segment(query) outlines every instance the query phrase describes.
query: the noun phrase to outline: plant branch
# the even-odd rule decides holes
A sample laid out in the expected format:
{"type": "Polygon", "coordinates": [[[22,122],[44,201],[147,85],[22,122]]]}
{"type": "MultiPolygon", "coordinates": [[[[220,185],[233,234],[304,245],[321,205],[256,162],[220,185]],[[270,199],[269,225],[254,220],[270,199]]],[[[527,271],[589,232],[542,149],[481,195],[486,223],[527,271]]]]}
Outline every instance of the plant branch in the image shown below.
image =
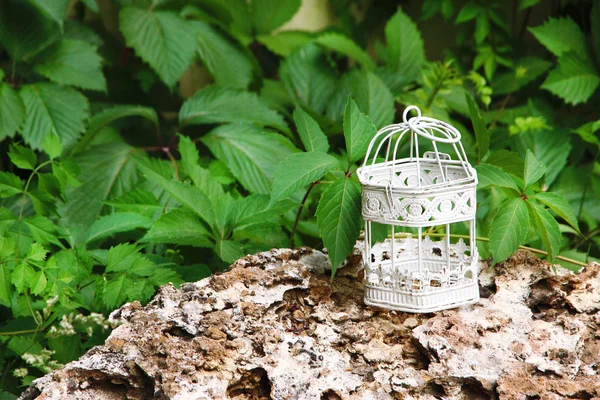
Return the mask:
{"type": "Polygon", "coordinates": [[[293,227],[290,234],[289,243],[289,248],[293,247],[293,243],[294,237],[296,233],[297,227],[298,226],[302,211],[310,193],[314,187],[315,185],[319,183],[319,181],[314,181],[316,182],[311,183],[304,196],[297,212],[293,227]]]}

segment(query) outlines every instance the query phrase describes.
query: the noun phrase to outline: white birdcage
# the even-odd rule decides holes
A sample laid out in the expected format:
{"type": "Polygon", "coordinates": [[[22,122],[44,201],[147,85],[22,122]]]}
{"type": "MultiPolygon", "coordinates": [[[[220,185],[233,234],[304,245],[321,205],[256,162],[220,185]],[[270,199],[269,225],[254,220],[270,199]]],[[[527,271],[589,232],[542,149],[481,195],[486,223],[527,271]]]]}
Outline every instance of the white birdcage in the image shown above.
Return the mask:
{"type": "Polygon", "coordinates": [[[479,260],[475,240],[475,223],[477,175],[473,167],[468,163],[458,130],[445,122],[422,116],[418,107],[410,106],[404,111],[402,123],[390,125],[378,131],[370,144],[362,166],[356,171],[362,186],[362,213],[365,223],[365,246],[363,257],[366,274],[365,304],[410,312],[431,312],[474,303],[479,300],[478,278],[479,260]],[[373,243],[372,222],[391,226],[391,237],[380,243],[373,243]],[[451,224],[468,225],[467,241],[451,239],[451,224]],[[433,151],[425,151],[421,157],[419,145],[424,149],[423,138],[428,141],[427,146],[433,151]],[[397,226],[412,228],[410,232],[397,232],[397,226]],[[408,158],[397,158],[399,150],[410,154],[408,158]],[[407,119],[411,110],[415,110],[418,116],[407,119]],[[438,151],[442,146],[452,155],[438,151]],[[404,148],[409,144],[410,150],[404,148]]]}

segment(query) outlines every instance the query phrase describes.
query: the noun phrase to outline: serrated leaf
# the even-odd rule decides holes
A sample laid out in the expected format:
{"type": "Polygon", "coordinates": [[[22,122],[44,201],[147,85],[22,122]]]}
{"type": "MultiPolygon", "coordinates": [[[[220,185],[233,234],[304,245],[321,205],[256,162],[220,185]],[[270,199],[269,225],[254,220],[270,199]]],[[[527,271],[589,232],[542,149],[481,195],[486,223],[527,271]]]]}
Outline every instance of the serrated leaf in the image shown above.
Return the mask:
{"type": "Polygon", "coordinates": [[[588,143],[600,146],[600,139],[595,133],[600,130],[600,120],[595,120],[597,121],[592,121],[584,124],[576,129],[572,130],[571,132],[576,134],[584,141],[588,143]]]}
{"type": "Polygon", "coordinates": [[[86,236],[86,242],[88,243],[97,240],[103,239],[118,233],[125,232],[140,228],[150,228],[153,222],[148,218],[139,214],[128,212],[116,212],[102,217],[93,224],[88,230],[86,236]]]}
{"type": "Polygon", "coordinates": [[[274,173],[279,162],[295,152],[293,146],[282,136],[251,125],[231,124],[221,126],[213,130],[201,139],[217,159],[225,163],[242,186],[251,192],[256,193],[269,194],[274,173]],[[265,157],[265,149],[270,153],[265,157]]]}
{"type": "Polygon", "coordinates": [[[335,72],[331,65],[328,63],[322,48],[316,44],[312,43],[308,43],[295,51],[282,62],[279,71],[279,75],[289,95],[295,100],[297,104],[321,114],[326,108],[335,90],[337,79],[335,72]]]}
{"type": "Polygon", "coordinates": [[[157,130],[159,126],[158,116],[153,108],[136,105],[118,105],[103,110],[93,115],[89,121],[85,134],[72,150],[70,154],[75,154],[85,150],[95,137],[102,129],[116,120],[123,118],[138,116],[147,119],[153,123],[157,130]]]}
{"type": "Polygon", "coordinates": [[[62,30],[64,20],[66,16],[69,3],[69,0],[54,0],[50,1],[44,0],[27,0],[31,3],[43,13],[58,24],[62,30]]]}
{"type": "Polygon", "coordinates": [[[550,263],[554,262],[555,255],[559,255],[561,243],[561,235],[558,223],[557,222],[552,215],[541,206],[532,202],[527,202],[530,211],[531,219],[544,245],[545,249],[548,253],[548,259],[550,263]]]}
{"type": "Polygon", "coordinates": [[[352,252],[359,234],[361,218],[360,213],[361,190],[359,184],[353,180],[348,178],[344,178],[333,182],[322,195],[316,213],[318,226],[324,245],[328,249],[328,254],[332,264],[332,272],[334,275],[337,268],[348,255],[352,252]]]}
{"type": "Polygon", "coordinates": [[[343,126],[345,141],[349,162],[352,163],[364,156],[368,148],[370,142],[375,135],[377,130],[368,116],[362,113],[355,102],[352,98],[348,98],[345,110],[343,126]]]}
{"type": "Polygon", "coordinates": [[[475,167],[478,178],[478,187],[483,188],[491,186],[498,186],[512,189],[519,193],[521,192],[518,186],[510,175],[494,165],[483,163],[475,167]]]}
{"type": "Polygon", "coordinates": [[[275,35],[257,35],[256,39],[273,53],[282,57],[287,57],[303,46],[310,42],[314,39],[313,35],[309,32],[303,31],[284,31],[278,33],[275,35]]]}
{"type": "Polygon", "coordinates": [[[47,244],[52,243],[63,247],[58,240],[56,226],[51,220],[41,215],[34,215],[29,217],[24,218],[22,222],[29,230],[32,238],[41,244],[47,244]]]}
{"type": "Polygon", "coordinates": [[[387,48],[387,66],[392,69],[401,77],[403,82],[408,83],[413,81],[419,77],[423,63],[425,62],[425,54],[423,41],[420,33],[415,23],[399,7],[397,12],[387,21],[385,28],[385,33],[387,48]]]}
{"type": "Polygon", "coordinates": [[[588,58],[583,58],[574,53],[569,53],[560,58],[558,67],[550,71],[546,79],[540,87],[545,89],[563,99],[566,103],[575,105],[587,101],[592,95],[600,84],[600,76],[591,62],[588,58]]]}
{"type": "Polygon", "coordinates": [[[40,11],[27,1],[2,1],[0,4],[0,42],[7,51],[11,59],[18,61],[24,61],[38,52],[53,42],[61,33],[54,22],[41,13],[40,11]]]}
{"type": "Polygon", "coordinates": [[[18,194],[23,193],[23,188],[21,180],[15,175],[11,173],[7,172],[0,172],[0,198],[5,198],[13,196],[18,194]]]}
{"type": "Polygon", "coordinates": [[[294,110],[293,117],[298,133],[307,152],[320,152],[327,153],[329,149],[329,144],[327,138],[316,121],[307,113],[298,107],[294,110]]]}
{"type": "Polygon", "coordinates": [[[56,132],[52,132],[44,138],[42,142],[42,147],[44,151],[49,157],[52,160],[60,156],[63,148],[61,143],[60,138],[56,132]]]}
{"type": "Polygon", "coordinates": [[[536,158],[534,154],[528,148],[525,160],[524,169],[524,183],[526,188],[533,183],[537,182],[544,175],[546,171],[546,166],[539,162],[536,158]]]}
{"type": "MultiPolygon", "coordinates": [[[[79,154],[73,160],[82,172],[79,176],[81,184],[75,187],[67,187],[65,195],[66,201],[58,206],[62,226],[68,227],[71,232],[71,239],[75,245],[83,243],[87,229],[94,223],[104,208],[104,201],[121,195],[131,190],[138,181],[139,177],[135,163],[136,154],[128,144],[116,142],[92,147],[86,151],[79,154]]],[[[69,181],[75,179],[72,175],[73,171],[65,170],[62,179],[69,181]]],[[[57,169],[54,176],[57,176],[57,169]]]]}
{"type": "Polygon", "coordinates": [[[523,176],[524,172],[524,161],[520,158],[518,154],[514,152],[506,150],[499,150],[493,152],[485,159],[485,163],[496,166],[509,173],[519,178],[523,176]]]}
{"type": "Polygon", "coordinates": [[[13,290],[11,282],[11,271],[6,263],[0,263],[0,305],[6,306],[10,306],[11,302],[12,294],[13,290]]]}
{"type": "Polygon", "coordinates": [[[220,33],[209,25],[200,21],[191,21],[190,23],[194,28],[198,42],[198,51],[200,58],[219,86],[226,87],[226,86],[243,89],[247,88],[252,79],[253,67],[250,61],[240,48],[227,39],[220,33]]]}
{"type": "Polygon", "coordinates": [[[121,274],[116,277],[108,281],[101,296],[103,304],[109,309],[113,309],[122,304],[126,301],[127,297],[127,292],[132,285],[133,281],[125,276],[124,274],[121,274]]]}
{"type": "Polygon", "coordinates": [[[119,18],[120,29],[125,38],[127,45],[133,47],[137,55],[150,65],[168,87],[174,86],[193,61],[197,44],[193,29],[188,26],[188,22],[175,13],[164,11],[153,11],[130,7],[125,7],[120,11],[119,18]]]}
{"type": "Polygon", "coordinates": [[[301,0],[290,0],[283,2],[276,0],[253,0],[251,4],[252,8],[252,21],[257,33],[268,33],[274,30],[290,20],[299,9],[301,4],[301,0]]]}
{"type": "Polygon", "coordinates": [[[238,259],[244,256],[242,245],[238,242],[231,240],[219,240],[216,245],[215,251],[219,257],[224,261],[228,263],[233,263],[238,259]]]}
{"type": "Polygon", "coordinates": [[[27,115],[24,124],[20,130],[25,142],[35,149],[41,149],[44,137],[52,132],[57,132],[64,146],[68,147],[73,144],[84,130],[84,121],[89,115],[87,98],[73,88],[61,86],[54,83],[42,82],[33,84],[24,85],[19,92],[25,107],[27,115]]]}
{"type": "Polygon", "coordinates": [[[147,279],[140,279],[134,281],[131,287],[127,289],[127,297],[129,301],[139,300],[143,302],[146,301],[152,297],[156,290],[154,284],[147,279]]]}
{"type": "Polygon", "coordinates": [[[46,250],[41,244],[37,243],[32,243],[31,247],[27,253],[26,258],[27,260],[40,261],[41,261],[45,260],[47,252],[46,250]]]}
{"type": "Polygon", "coordinates": [[[140,272],[144,271],[148,274],[150,273],[153,265],[154,264],[140,253],[140,247],[136,245],[127,243],[122,243],[118,245],[111,247],[108,251],[107,257],[106,272],[136,272],[141,275],[140,272]]]}
{"type": "Polygon", "coordinates": [[[182,279],[176,271],[168,268],[157,268],[148,279],[156,286],[164,285],[170,283],[177,285],[183,283],[182,279]]]}
{"type": "Polygon", "coordinates": [[[568,223],[579,232],[580,232],[578,223],[577,218],[572,208],[567,199],[563,196],[557,193],[547,192],[539,192],[541,193],[536,193],[533,197],[541,202],[548,207],[568,223]]]}
{"type": "Polygon", "coordinates": [[[106,82],[101,67],[102,59],[94,46],[86,42],[79,40],[66,39],[58,42],[52,45],[43,51],[36,57],[35,61],[34,71],[50,80],[61,84],[75,86],[84,89],[100,91],[106,91],[106,82]]]}
{"type": "Polygon", "coordinates": [[[334,32],[326,32],[317,37],[315,42],[323,46],[345,55],[355,60],[368,70],[375,70],[375,63],[364,50],[348,37],[342,34],[334,32]]]}
{"type": "Polygon", "coordinates": [[[131,212],[143,215],[150,218],[163,208],[152,192],[150,192],[139,188],[132,191],[130,191],[112,200],[104,202],[105,204],[114,207],[119,212],[131,212]]]}
{"type": "Polygon", "coordinates": [[[29,286],[32,281],[33,276],[35,272],[31,266],[24,262],[20,262],[15,268],[12,272],[11,277],[11,282],[14,286],[18,293],[23,293],[29,286]]]}
{"type": "Polygon", "coordinates": [[[31,293],[34,295],[39,295],[43,293],[47,285],[47,281],[45,273],[43,270],[40,270],[35,273],[32,278],[31,287],[31,293]]]}
{"type": "Polygon", "coordinates": [[[215,204],[215,202],[224,192],[222,185],[216,181],[211,175],[209,170],[200,167],[199,162],[200,158],[195,143],[188,137],[180,135],[179,146],[178,148],[180,152],[182,165],[185,171],[196,187],[203,191],[212,203],[215,204]]]}
{"type": "Polygon", "coordinates": [[[4,140],[7,136],[13,138],[15,134],[25,117],[25,109],[22,101],[17,91],[14,90],[10,85],[0,82],[0,141],[4,140]]]}
{"type": "Polygon", "coordinates": [[[368,115],[375,126],[380,128],[393,122],[395,111],[395,103],[394,98],[390,91],[377,75],[369,71],[353,70],[343,76],[334,98],[330,99],[327,111],[327,115],[334,120],[340,120],[344,113],[348,97],[352,97],[362,112],[368,115]]]}
{"type": "Polygon", "coordinates": [[[37,157],[35,153],[30,149],[22,146],[16,143],[14,143],[9,146],[9,150],[8,155],[11,160],[13,164],[19,168],[29,170],[34,170],[37,163],[37,157]]]}
{"type": "Polygon", "coordinates": [[[182,127],[190,125],[201,124],[228,123],[232,122],[254,124],[260,126],[271,126],[287,133],[288,128],[283,119],[276,111],[272,110],[254,93],[236,89],[216,86],[209,86],[200,90],[183,104],[179,114],[179,122],[182,127]]]}
{"type": "Polygon", "coordinates": [[[550,52],[559,57],[568,52],[574,52],[583,57],[587,57],[587,49],[585,36],[580,27],[569,17],[563,18],[551,18],[542,25],[535,27],[529,27],[528,30],[535,36],[537,40],[547,48],[550,52]]]}
{"type": "Polygon", "coordinates": [[[213,247],[214,245],[209,239],[211,234],[204,224],[200,221],[196,215],[186,210],[180,209],[176,209],[161,216],[151,227],[142,240],[155,243],[165,243],[183,245],[188,245],[196,247],[213,247]]]}
{"type": "Polygon", "coordinates": [[[271,197],[270,206],[281,200],[289,197],[309,184],[320,179],[325,175],[333,168],[339,164],[338,160],[334,157],[325,153],[311,152],[306,153],[296,153],[283,160],[278,166],[274,176],[271,197]]]}
{"type": "Polygon", "coordinates": [[[214,225],[215,217],[210,201],[204,193],[197,187],[164,178],[159,174],[144,166],[141,166],[142,171],[149,181],[159,186],[167,192],[182,205],[194,213],[205,221],[210,226],[214,225]]]}
{"type": "Polygon", "coordinates": [[[480,162],[484,158],[488,151],[490,142],[490,134],[487,128],[484,120],[480,113],[480,112],[472,97],[467,93],[465,91],[465,96],[469,109],[470,118],[473,125],[473,128],[475,133],[478,151],[478,161],[480,162]]]}
{"type": "Polygon", "coordinates": [[[529,225],[529,219],[526,201],[520,198],[513,198],[503,203],[491,223],[490,229],[489,244],[493,257],[494,263],[502,261],[515,252],[523,243],[527,236],[529,225]]]}
{"type": "Polygon", "coordinates": [[[239,227],[264,222],[274,221],[293,208],[298,205],[294,202],[287,200],[280,201],[274,204],[270,204],[270,196],[259,194],[253,194],[237,200],[235,206],[235,214],[232,219],[232,225],[239,227]]]}

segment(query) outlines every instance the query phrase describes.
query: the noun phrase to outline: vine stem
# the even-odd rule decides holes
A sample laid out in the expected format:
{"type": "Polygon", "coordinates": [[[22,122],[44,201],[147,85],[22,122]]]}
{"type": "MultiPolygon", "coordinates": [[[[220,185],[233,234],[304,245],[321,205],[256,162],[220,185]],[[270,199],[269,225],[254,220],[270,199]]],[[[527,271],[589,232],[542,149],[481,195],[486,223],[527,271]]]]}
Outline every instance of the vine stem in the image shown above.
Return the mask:
{"type": "Polygon", "coordinates": [[[293,247],[293,242],[294,238],[304,206],[312,189],[320,182],[318,181],[314,181],[316,182],[311,183],[304,196],[297,212],[293,227],[290,234],[289,243],[289,248],[293,247]]]}
{"type": "Polygon", "coordinates": [[[0,336],[13,336],[24,335],[34,333],[36,333],[40,331],[37,329],[27,329],[29,330],[14,331],[4,332],[0,332],[0,336]]]}
{"type": "MultiPolygon", "coordinates": [[[[581,266],[586,266],[587,264],[577,260],[562,256],[556,256],[555,258],[563,261],[575,264],[581,266]]],[[[519,249],[527,250],[534,253],[543,255],[548,256],[548,252],[543,250],[526,246],[519,246],[519,249]]],[[[459,238],[468,239],[471,237],[467,235],[455,234],[450,234],[449,236],[455,238],[459,238]]],[[[444,237],[447,235],[443,233],[432,233],[427,236],[438,237],[444,237]]],[[[481,237],[477,236],[475,239],[478,241],[489,242],[490,239],[486,237],[481,237]]],[[[399,238],[404,238],[408,236],[408,233],[398,233],[393,236],[399,238]]],[[[358,238],[364,240],[364,233],[358,238]]]]}

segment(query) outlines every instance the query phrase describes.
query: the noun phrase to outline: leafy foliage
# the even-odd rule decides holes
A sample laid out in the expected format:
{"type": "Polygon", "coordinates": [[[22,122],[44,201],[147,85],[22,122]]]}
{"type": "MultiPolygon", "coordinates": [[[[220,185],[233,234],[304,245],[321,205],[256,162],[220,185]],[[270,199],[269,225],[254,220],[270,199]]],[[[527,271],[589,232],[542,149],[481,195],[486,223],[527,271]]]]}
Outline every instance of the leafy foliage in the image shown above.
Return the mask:
{"type": "MultiPolygon", "coordinates": [[[[361,232],[360,187],[355,172],[378,128],[397,121],[407,105],[416,104],[424,115],[449,122],[460,130],[466,154],[478,173],[478,253],[499,263],[523,245],[573,270],[600,255],[600,122],[597,118],[600,51],[600,2],[563,2],[551,9],[536,0],[524,0],[512,8],[501,1],[424,1],[420,11],[391,2],[329,1],[329,13],[312,11],[310,1],[237,0],[192,2],[139,0],[115,1],[107,8],[94,1],[0,0],[0,158],[0,397],[18,395],[33,379],[73,359],[106,337],[111,327],[106,318],[110,311],[128,301],[148,301],[160,285],[204,278],[246,254],[289,245],[327,248],[334,273],[353,248],[361,232]],[[429,25],[428,35],[422,35],[423,21],[439,14],[445,22],[429,25]],[[531,27],[529,21],[546,21],[531,27]]],[[[389,233],[385,226],[373,224],[373,235],[382,241],[389,233]]],[[[469,234],[466,226],[453,229],[456,235],[469,234]]],[[[400,147],[397,155],[408,158],[410,149],[400,147]]]]}

